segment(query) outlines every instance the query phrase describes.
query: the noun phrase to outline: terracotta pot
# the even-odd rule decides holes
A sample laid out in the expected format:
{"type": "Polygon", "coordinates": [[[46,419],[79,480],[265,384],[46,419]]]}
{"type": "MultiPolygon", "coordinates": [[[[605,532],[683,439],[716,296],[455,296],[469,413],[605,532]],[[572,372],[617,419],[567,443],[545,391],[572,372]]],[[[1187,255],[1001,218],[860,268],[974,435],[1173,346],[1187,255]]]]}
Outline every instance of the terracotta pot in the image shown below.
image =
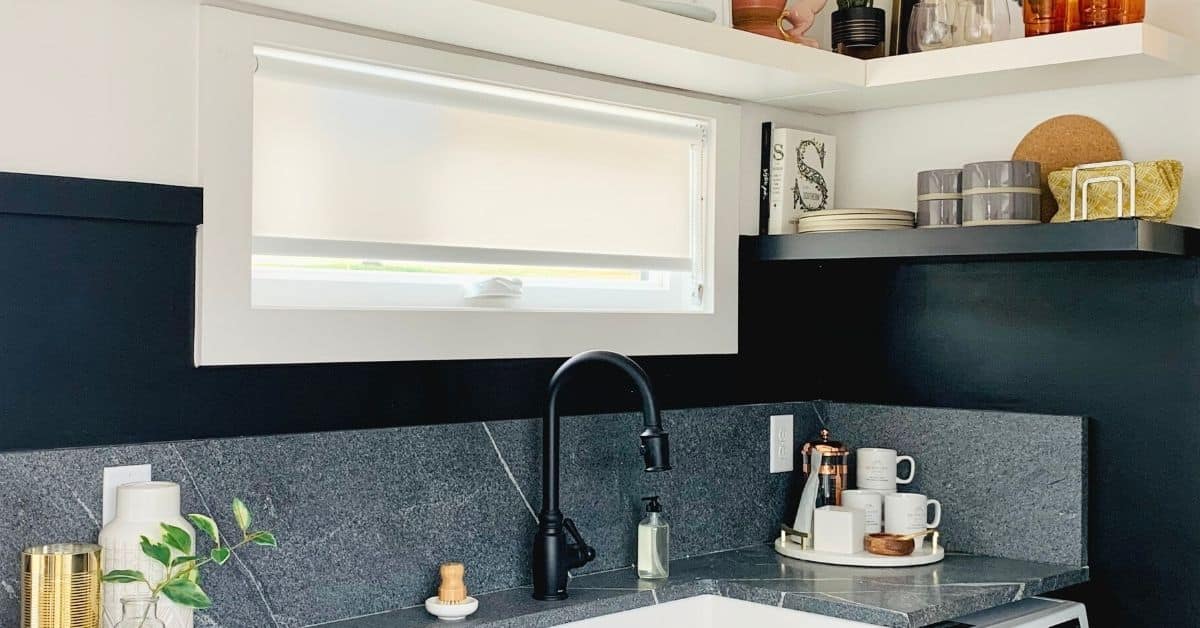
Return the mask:
{"type": "Polygon", "coordinates": [[[732,12],[734,28],[777,39],[787,39],[780,25],[780,19],[786,9],[787,0],[732,0],[732,12]]]}

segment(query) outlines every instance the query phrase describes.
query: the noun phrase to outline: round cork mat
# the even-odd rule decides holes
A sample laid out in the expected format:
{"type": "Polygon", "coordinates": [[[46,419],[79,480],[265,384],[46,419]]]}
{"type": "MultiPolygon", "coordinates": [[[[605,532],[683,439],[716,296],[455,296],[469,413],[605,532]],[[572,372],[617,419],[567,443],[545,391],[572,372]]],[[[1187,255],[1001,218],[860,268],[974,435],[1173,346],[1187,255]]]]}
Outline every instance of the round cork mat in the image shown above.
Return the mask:
{"type": "Polygon", "coordinates": [[[1090,117],[1079,115],[1065,115],[1050,119],[1038,125],[1023,138],[1013,153],[1013,160],[1037,161],[1041,167],[1042,191],[1041,222],[1049,222],[1059,208],[1048,186],[1048,177],[1051,172],[1084,164],[1119,160],[1123,158],[1117,139],[1105,125],[1090,117]]]}

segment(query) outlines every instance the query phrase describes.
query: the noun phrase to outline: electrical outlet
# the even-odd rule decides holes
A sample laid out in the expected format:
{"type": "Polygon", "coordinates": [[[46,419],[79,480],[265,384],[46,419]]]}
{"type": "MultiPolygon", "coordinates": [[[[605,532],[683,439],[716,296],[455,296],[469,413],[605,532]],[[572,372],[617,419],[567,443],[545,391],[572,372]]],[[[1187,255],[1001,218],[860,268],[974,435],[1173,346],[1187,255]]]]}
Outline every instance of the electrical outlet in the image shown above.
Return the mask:
{"type": "Polygon", "coordinates": [[[794,416],[790,415],[771,415],[770,420],[770,473],[789,472],[793,470],[794,442],[794,416]]]}
{"type": "Polygon", "coordinates": [[[104,525],[108,524],[115,516],[116,488],[121,485],[129,483],[151,481],[151,465],[145,464],[143,465],[135,465],[111,467],[104,468],[103,475],[103,499],[102,504],[104,525]]]}

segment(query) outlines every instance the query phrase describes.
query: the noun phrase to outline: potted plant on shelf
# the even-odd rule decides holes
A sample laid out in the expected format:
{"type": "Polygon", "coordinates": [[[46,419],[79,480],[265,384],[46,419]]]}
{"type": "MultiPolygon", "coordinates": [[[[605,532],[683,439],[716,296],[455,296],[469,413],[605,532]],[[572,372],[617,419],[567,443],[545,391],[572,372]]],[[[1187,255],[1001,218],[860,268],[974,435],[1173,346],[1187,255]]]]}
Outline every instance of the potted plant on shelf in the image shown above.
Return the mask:
{"type": "Polygon", "coordinates": [[[885,9],[874,7],[874,0],[838,0],[838,10],[832,14],[832,48],[834,52],[862,59],[871,59],[885,56],[886,52],[884,44],[886,36],[887,16],[885,9]]]}

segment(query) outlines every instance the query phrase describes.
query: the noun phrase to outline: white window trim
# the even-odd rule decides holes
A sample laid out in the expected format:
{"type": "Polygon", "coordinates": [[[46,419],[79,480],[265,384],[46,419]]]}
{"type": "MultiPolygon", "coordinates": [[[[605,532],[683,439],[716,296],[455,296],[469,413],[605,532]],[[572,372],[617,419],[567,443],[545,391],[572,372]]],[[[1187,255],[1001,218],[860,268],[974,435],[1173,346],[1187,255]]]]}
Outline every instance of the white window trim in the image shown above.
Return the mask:
{"type": "Polygon", "coordinates": [[[211,6],[202,6],[200,31],[198,161],[205,194],[205,219],[197,237],[196,365],[268,364],[566,356],[590,348],[604,348],[636,355],[736,353],[737,344],[738,199],[741,110],[733,105],[437,50],[247,14],[211,6]],[[713,159],[708,168],[707,206],[701,226],[712,255],[698,255],[706,282],[701,310],[693,313],[531,312],[494,308],[471,310],[324,310],[251,308],[251,203],[253,48],[258,44],[468,77],[482,77],[503,84],[705,118],[712,122],[713,159]]]}

